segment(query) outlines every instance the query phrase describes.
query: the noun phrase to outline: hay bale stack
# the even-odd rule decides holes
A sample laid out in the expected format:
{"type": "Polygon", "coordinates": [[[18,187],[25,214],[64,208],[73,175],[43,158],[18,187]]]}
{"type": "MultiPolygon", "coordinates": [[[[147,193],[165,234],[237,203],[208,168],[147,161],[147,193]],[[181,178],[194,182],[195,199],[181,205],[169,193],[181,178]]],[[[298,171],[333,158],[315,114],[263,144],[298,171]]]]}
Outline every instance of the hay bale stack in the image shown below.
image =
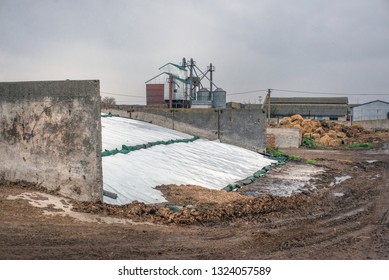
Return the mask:
{"type": "Polygon", "coordinates": [[[284,118],[280,121],[279,125],[284,126],[284,125],[288,125],[292,122],[290,117],[286,117],[284,118]]]}
{"type": "Polygon", "coordinates": [[[291,119],[292,123],[296,123],[301,124],[304,120],[302,116],[298,114],[291,116],[291,119]]]}
{"type": "Polygon", "coordinates": [[[295,127],[299,128],[303,136],[309,137],[314,140],[318,144],[323,146],[336,147],[340,146],[343,144],[349,144],[357,142],[361,135],[370,133],[362,127],[358,125],[349,126],[341,124],[336,122],[323,120],[322,121],[316,120],[305,120],[301,115],[297,114],[290,117],[286,117],[280,120],[279,124],[276,125],[276,127],[281,127],[290,128],[295,127]]]}

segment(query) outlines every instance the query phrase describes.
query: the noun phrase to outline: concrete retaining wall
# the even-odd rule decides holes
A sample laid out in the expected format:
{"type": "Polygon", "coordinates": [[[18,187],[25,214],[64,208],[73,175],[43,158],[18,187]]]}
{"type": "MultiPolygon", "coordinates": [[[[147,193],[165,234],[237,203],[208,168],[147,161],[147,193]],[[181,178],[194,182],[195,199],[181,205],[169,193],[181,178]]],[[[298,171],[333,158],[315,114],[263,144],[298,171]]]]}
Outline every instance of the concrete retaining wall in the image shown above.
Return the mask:
{"type": "Polygon", "coordinates": [[[193,135],[212,140],[220,139],[221,142],[235,145],[252,150],[263,151],[265,147],[265,127],[266,123],[265,114],[260,110],[254,108],[240,109],[215,109],[211,108],[195,109],[174,109],[152,108],[139,106],[135,106],[117,105],[103,110],[107,113],[110,112],[115,115],[148,122],[168,128],[173,129],[193,135]]]}
{"type": "Polygon", "coordinates": [[[302,139],[302,136],[299,128],[267,128],[266,132],[267,136],[268,145],[273,146],[279,148],[296,148],[300,147],[302,139]]]}
{"type": "Polygon", "coordinates": [[[23,182],[43,187],[49,190],[55,190],[64,195],[82,201],[100,201],[102,197],[101,133],[100,108],[100,96],[99,81],[67,81],[21,82],[12,82],[0,83],[0,181],[13,182],[23,182]]]}
{"type": "Polygon", "coordinates": [[[265,149],[266,131],[266,118],[265,113],[260,110],[246,108],[248,109],[226,109],[220,110],[220,124],[221,142],[232,144],[253,150],[263,151],[265,149]]]}
{"type": "Polygon", "coordinates": [[[378,120],[360,121],[353,121],[353,124],[362,126],[362,127],[366,129],[377,130],[389,130],[389,119],[384,119],[382,120],[378,120]]]}

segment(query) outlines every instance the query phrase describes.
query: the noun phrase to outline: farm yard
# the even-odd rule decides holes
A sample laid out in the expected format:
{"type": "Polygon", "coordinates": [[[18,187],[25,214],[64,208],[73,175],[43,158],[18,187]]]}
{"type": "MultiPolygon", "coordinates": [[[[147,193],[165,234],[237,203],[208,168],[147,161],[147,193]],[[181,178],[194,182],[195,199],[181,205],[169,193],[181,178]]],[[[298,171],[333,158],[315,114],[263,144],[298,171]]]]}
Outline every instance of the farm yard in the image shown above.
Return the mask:
{"type": "MultiPolygon", "coordinates": [[[[131,170],[129,177],[134,178],[135,188],[146,184],[142,174],[148,166],[137,167],[136,163],[139,159],[115,165],[113,158],[133,157],[140,153],[158,155],[178,145],[185,151],[185,145],[211,145],[214,151],[220,149],[213,159],[224,162],[223,169],[205,176],[208,180],[194,181],[188,184],[175,180],[171,170],[164,170],[166,176],[159,176],[160,179],[169,178],[149,190],[157,193],[159,198],[154,204],[135,196],[123,203],[103,203],[79,202],[62,196],[55,192],[22,183],[0,183],[0,258],[5,259],[389,259],[389,216],[388,209],[389,189],[389,134],[385,132],[374,132],[367,134],[359,133],[359,140],[371,141],[371,149],[345,149],[340,147],[287,149],[283,151],[286,155],[292,155],[300,160],[289,160],[283,165],[275,165],[263,175],[252,178],[248,184],[242,184],[231,192],[222,189],[228,184],[248,178],[273,161],[258,154],[239,148],[201,139],[186,143],[161,144],[154,147],[141,146],[139,150],[103,156],[103,171],[109,165],[125,167],[116,178],[126,177],[126,170],[131,170]],[[212,187],[206,187],[212,180],[222,182],[212,187]],[[233,174],[234,170],[240,170],[240,174],[233,174]]],[[[145,139],[140,142],[111,137],[103,132],[103,148],[111,151],[118,148],[115,142],[131,147],[151,142],[169,140],[170,135],[165,139],[145,139]]],[[[115,182],[115,177],[105,173],[104,188],[125,196],[123,181],[115,182]]],[[[201,174],[212,167],[204,165],[207,160],[201,160],[199,152],[195,166],[199,168],[201,174]]],[[[175,139],[192,139],[190,135],[176,134],[175,139]]],[[[156,159],[152,157],[144,162],[152,164],[156,159]]],[[[172,166],[178,171],[184,164],[172,166]]],[[[104,124],[109,127],[110,119],[104,124]]]]}

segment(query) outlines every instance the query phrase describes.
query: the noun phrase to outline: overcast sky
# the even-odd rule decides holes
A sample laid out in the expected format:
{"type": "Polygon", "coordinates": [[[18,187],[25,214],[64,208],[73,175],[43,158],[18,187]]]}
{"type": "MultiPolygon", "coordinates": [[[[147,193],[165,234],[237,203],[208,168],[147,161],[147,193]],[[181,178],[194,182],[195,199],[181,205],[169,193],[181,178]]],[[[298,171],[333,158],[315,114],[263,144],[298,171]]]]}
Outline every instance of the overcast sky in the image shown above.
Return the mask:
{"type": "MultiPolygon", "coordinates": [[[[105,92],[115,93],[116,100],[137,104],[145,104],[145,82],[159,73],[158,68],[168,62],[180,63],[183,57],[189,58],[193,57],[200,69],[205,69],[211,62],[215,65],[214,82],[229,94],[270,88],[303,91],[361,94],[370,94],[349,96],[349,103],[361,103],[379,99],[389,102],[389,0],[255,0],[196,1],[174,0],[169,1],[133,0],[0,0],[0,81],[87,79],[100,79],[102,96],[108,96],[105,92]],[[120,95],[141,96],[137,97],[126,97],[120,95]]],[[[245,94],[228,95],[228,101],[258,103],[258,96],[264,96],[264,91],[245,94]]],[[[273,97],[296,96],[308,96],[327,97],[332,95],[314,95],[273,91],[273,97]]]]}

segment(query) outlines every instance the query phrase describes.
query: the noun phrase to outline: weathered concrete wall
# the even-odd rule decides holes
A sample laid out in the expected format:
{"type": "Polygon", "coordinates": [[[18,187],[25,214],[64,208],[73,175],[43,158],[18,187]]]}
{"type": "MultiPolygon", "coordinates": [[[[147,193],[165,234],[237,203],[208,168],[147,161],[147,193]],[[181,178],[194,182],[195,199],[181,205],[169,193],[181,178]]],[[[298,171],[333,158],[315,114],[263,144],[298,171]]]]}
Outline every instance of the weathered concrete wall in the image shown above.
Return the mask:
{"type": "Polygon", "coordinates": [[[267,140],[273,142],[267,144],[279,148],[296,148],[300,147],[302,139],[301,131],[297,128],[267,128],[267,140]]]}
{"type": "Polygon", "coordinates": [[[173,129],[186,133],[204,138],[211,140],[215,140],[219,138],[220,134],[218,130],[218,111],[214,109],[208,108],[201,108],[197,109],[176,109],[172,110],[172,122],[174,125],[173,129]]]}
{"type": "Polygon", "coordinates": [[[221,141],[227,143],[253,150],[263,151],[265,149],[266,129],[266,118],[265,113],[260,110],[247,108],[248,109],[226,109],[220,110],[220,119],[221,141]]]}
{"type": "Polygon", "coordinates": [[[118,106],[112,106],[108,109],[103,110],[107,113],[111,112],[112,114],[153,123],[154,124],[211,140],[220,139],[221,142],[235,145],[249,149],[263,151],[265,147],[265,115],[262,111],[255,108],[235,109],[215,109],[211,108],[197,109],[174,109],[152,108],[137,106],[130,106],[120,105],[118,106]]]}
{"type": "Polygon", "coordinates": [[[43,187],[49,190],[55,190],[64,195],[81,201],[100,201],[102,197],[101,133],[100,108],[100,96],[99,81],[94,80],[86,81],[67,81],[17,82],[0,83],[0,180],[14,182],[23,181],[43,187]]]}
{"type": "Polygon", "coordinates": [[[353,124],[362,126],[362,127],[366,129],[377,130],[389,130],[389,119],[385,119],[383,120],[377,120],[359,121],[354,121],[353,124]]]}

